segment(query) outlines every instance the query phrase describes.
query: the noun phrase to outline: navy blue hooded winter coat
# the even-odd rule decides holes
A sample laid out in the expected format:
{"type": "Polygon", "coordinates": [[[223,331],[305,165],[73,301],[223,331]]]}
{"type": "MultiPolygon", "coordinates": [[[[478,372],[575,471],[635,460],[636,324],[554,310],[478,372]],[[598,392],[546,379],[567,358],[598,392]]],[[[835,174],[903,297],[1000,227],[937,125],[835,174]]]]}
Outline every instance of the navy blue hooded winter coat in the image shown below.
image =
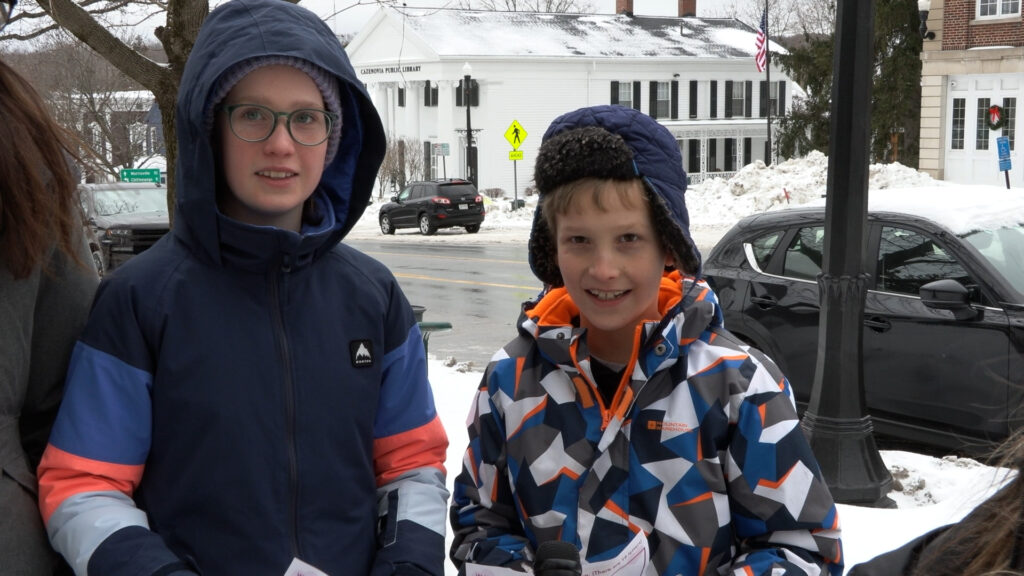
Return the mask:
{"type": "Polygon", "coordinates": [[[176,221],[171,233],[103,281],[69,370],[67,393],[40,469],[41,506],[51,541],[80,574],[165,574],[182,569],[204,574],[283,574],[295,558],[332,575],[442,574],[446,498],[443,463],[447,444],[427,380],[421,336],[410,307],[392,274],[380,263],[339,242],[364,211],[386,145],[380,120],[333,32],[312,12],[281,0],[232,0],[210,13],[201,30],[182,78],[177,114],[179,148],[176,221]],[[218,166],[205,116],[216,80],[234,64],[260,55],[303,58],[338,77],[342,115],[342,141],[313,195],[323,217],[299,232],[235,222],[217,210],[218,166]]]}

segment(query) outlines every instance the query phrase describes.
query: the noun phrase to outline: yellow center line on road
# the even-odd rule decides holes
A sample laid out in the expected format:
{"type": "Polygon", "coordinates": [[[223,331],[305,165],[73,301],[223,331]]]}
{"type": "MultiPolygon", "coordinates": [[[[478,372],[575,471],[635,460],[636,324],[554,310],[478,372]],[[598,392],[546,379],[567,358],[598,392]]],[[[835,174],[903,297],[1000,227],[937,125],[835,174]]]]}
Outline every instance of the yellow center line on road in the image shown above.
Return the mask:
{"type": "Polygon", "coordinates": [[[468,285],[492,287],[536,291],[540,290],[540,286],[528,286],[483,282],[465,280],[451,279],[421,275],[401,273],[394,273],[395,278],[402,278],[440,282],[445,283],[464,284],[468,285]]]}

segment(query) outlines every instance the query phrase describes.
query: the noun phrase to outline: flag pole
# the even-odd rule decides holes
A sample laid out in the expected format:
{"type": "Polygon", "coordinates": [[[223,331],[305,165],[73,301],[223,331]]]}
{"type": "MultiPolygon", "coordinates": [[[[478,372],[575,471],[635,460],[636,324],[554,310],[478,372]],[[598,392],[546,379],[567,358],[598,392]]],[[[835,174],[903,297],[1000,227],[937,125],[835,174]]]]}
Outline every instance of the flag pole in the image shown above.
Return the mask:
{"type": "Polygon", "coordinates": [[[765,60],[766,82],[767,89],[766,91],[769,102],[767,107],[767,147],[766,145],[767,156],[765,160],[765,164],[770,166],[772,157],[772,134],[771,125],[772,119],[771,96],[771,84],[770,65],[771,59],[769,26],[768,25],[768,10],[769,0],[765,0],[765,9],[764,13],[765,27],[765,60]]]}

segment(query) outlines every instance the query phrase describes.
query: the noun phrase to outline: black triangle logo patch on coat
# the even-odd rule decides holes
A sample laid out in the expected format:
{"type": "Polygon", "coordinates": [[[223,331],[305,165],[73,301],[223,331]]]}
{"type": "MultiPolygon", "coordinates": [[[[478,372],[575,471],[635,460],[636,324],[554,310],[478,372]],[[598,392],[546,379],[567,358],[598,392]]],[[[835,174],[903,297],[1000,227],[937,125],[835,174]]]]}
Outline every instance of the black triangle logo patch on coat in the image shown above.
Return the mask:
{"type": "Polygon", "coordinates": [[[357,368],[368,367],[373,365],[373,344],[371,340],[354,340],[349,343],[350,354],[352,365],[357,368]]]}

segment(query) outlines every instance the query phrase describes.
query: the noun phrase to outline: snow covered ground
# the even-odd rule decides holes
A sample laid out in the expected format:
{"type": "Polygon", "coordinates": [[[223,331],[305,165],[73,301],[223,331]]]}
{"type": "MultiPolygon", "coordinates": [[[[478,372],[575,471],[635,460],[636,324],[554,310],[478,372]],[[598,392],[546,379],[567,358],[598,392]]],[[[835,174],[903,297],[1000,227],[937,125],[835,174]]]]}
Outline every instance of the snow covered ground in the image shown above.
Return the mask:
{"type": "MultiPolygon", "coordinates": [[[[998,488],[1006,478],[1007,472],[970,459],[950,457],[939,459],[908,452],[884,451],[880,454],[901,489],[888,495],[897,503],[897,509],[877,509],[840,504],[844,549],[848,567],[893,548],[935,527],[957,521],[998,488]]],[[[804,158],[788,161],[769,167],[757,162],[744,168],[730,181],[715,179],[690,188],[686,197],[694,240],[705,251],[739,218],[749,214],[823,198],[827,182],[827,158],[818,152],[804,158]]],[[[421,238],[416,230],[404,230],[394,237],[381,236],[376,220],[379,204],[371,205],[349,238],[391,238],[397,242],[409,241],[406,235],[416,235],[416,242],[526,243],[536,197],[527,198],[527,209],[511,212],[507,200],[492,205],[480,233],[473,235],[457,230],[421,238]]],[[[467,442],[465,422],[473,395],[482,374],[476,371],[462,371],[446,365],[443,359],[431,358],[429,368],[438,410],[448,432],[450,443],[447,463],[449,489],[461,466],[461,458],[467,442]]],[[[944,187],[949,185],[903,165],[871,165],[870,189],[912,187],[944,187]]],[[[449,563],[447,575],[455,576],[456,570],[449,563]]]]}

